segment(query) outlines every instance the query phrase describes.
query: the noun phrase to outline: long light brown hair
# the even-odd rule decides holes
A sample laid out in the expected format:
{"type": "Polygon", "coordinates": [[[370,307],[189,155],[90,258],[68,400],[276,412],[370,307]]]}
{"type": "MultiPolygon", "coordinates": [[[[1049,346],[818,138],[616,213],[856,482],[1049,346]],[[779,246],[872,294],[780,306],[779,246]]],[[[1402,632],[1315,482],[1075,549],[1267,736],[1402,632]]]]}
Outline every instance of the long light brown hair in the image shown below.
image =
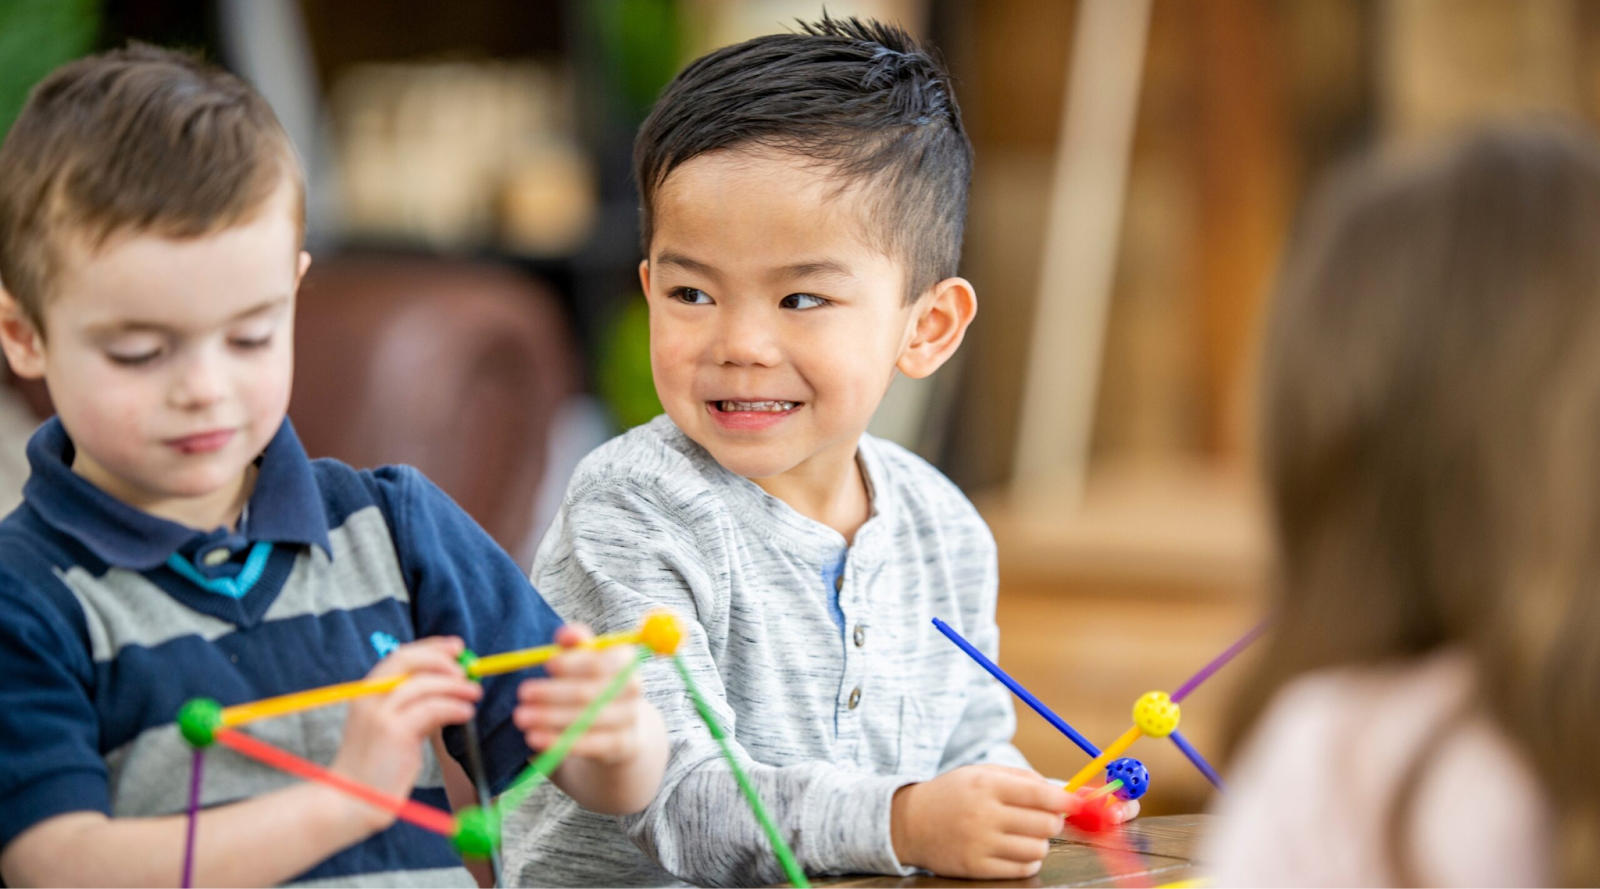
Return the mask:
{"type": "MultiPolygon", "coordinates": [[[[1276,627],[1238,702],[1231,740],[1236,744],[1282,685],[1309,671],[1333,666],[1400,662],[1448,647],[1466,650],[1475,662],[1482,709],[1526,757],[1553,810],[1554,879],[1585,886],[1600,883],[1600,143],[1571,125],[1523,122],[1480,129],[1421,156],[1369,160],[1332,178],[1310,207],[1280,284],[1264,350],[1262,452],[1277,552],[1276,627]]],[[[1391,838],[1408,820],[1404,793],[1389,817],[1391,838]]]]}

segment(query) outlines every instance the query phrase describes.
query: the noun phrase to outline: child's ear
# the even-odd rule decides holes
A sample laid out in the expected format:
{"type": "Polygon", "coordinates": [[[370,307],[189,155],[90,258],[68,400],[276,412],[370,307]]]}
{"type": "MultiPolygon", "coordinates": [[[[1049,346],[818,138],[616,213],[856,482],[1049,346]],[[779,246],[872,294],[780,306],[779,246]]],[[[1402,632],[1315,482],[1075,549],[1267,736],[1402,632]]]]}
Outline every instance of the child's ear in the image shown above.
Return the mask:
{"type": "Polygon", "coordinates": [[[650,289],[649,278],[650,272],[648,259],[643,259],[639,266],[639,274],[642,290],[648,300],[650,289]]]}
{"type": "Polygon", "coordinates": [[[965,278],[951,277],[939,282],[912,307],[914,322],[909,340],[902,350],[896,367],[908,377],[920,379],[929,376],[951,357],[962,342],[965,333],[976,315],[977,299],[973,286],[965,278]]]}
{"type": "Polygon", "coordinates": [[[18,377],[32,379],[43,378],[45,366],[43,337],[35,325],[9,290],[0,285],[0,345],[12,370],[18,377]]]}
{"type": "Polygon", "coordinates": [[[308,270],[312,262],[312,258],[309,252],[302,250],[298,255],[295,281],[294,286],[296,293],[298,290],[301,282],[305,274],[308,270]]]}

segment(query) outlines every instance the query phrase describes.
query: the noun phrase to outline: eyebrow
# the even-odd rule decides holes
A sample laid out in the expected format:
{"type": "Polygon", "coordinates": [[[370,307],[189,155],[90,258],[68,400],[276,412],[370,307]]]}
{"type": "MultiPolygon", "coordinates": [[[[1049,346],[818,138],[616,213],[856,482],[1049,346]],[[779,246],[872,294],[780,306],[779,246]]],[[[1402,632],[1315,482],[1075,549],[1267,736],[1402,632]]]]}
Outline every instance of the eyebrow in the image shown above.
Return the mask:
{"type": "Polygon", "coordinates": [[[671,250],[665,250],[657,257],[656,263],[663,266],[670,265],[714,278],[720,277],[718,271],[708,264],[671,250]]]}
{"type": "MultiPolygon", "coordinates": [[[[829,276],[855,278],[854,273],[842,262],[831,259],[816,259],[779,267],[771,272],[770,277],[775,280],[788,280],[829,276]]],[[[661,265],[670,265],[714,278],[720,277],[718,271],[711,265],[668,249],[658,256],[656,262],[661,265]]]]}
{"type": "Polygon", "coordinates": [[[854,278],[854,274],[841,262],[829,259],[821,259],[789,265],[778,269],[775,276],[787,279],[832,276],[854,278]]]}
{"type": "MultiPolygon", "coordinates": [[[[116,321],[94,326],[88,329],[91,335],[98,336],[146,332],[164,334],[174,330],[170,326],[155,322],[134,320],[132,321],[116,321]]],[[[223,325],[230,324],[255,316],[261,315],[285,306],[289,301],[288,296],[276,296],[245,309],[224,320],[223,325]]]]}

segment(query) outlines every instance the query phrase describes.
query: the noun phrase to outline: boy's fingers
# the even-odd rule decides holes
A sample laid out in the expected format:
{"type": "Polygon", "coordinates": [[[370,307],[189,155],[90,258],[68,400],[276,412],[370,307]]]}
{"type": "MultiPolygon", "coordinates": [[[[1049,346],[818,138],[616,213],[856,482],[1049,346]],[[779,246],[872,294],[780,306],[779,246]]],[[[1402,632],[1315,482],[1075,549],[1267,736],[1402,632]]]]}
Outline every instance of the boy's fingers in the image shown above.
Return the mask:
{"type": "Polygon", "coordinates": [[[584,623],[571,623],[558,628],[554,636],[554,641],[563,647],[574,647],[594,639],[594,632],[584,623]]]}
{"type": "Polygon", "coordinates": [[[1041,870],[1042,858],[1029,861],[1019,861],[997,857],[991,857],[983,860],[980,865],[983,872],[983,879],[1000,880],[1026,879],[1037,874],[1041,870]]]}
{"type": "Polygon", "coordinates": [[[1115,800],[1110,807],[1112,823],[1120,824],[1133,819],[1140,813],[1140,800],[1115,800]]]}
{"type": "MultiPolygon", "coordinates": [[[[555,708],[524,706],[513,710],[513,724],[523,731],[538,729],[561,731],[574,723],[584,710],[580,707],[559,707],[555,708]]],[[[608,706],[599,712],[590,727],[591,731],[603,730],[627,725],[635,720],[635,715],[630,708],[612,707],[608,706]]]]}
{"type": "Polygon", "coordinates": [[[1049,840],[1045,838],[1014,836],[1007,835],[1001,838],[996,844],[992,852],[993,857],[1015,862],[1030,863],[1041,861],[1049,851],[1049,840]]]}
{"type": "Polygon", "coordinates": [[[546,663],[546,673],[553,677],[612,677],[625,668],[636,655],[633,647],[621,646],[600,651],[576,651],[559,656],[546,663]]]}
{"type": "MultiPolygon", "coordinates": [[[[610,682],[565,678],[556,681],[535,679],[523,682],[518,689],[518,700],[523,703],[551,706],[568,705],[587,705],[602,693],[610,682]]],[[[628,701],[639,697],[640,689],[636,680],[624,686],[614,700],[628,701]]]]}
{"type": "Polygon", "coordinates": [[[472,705],[482,697],[482,685],[458,678],[424,673],[412,676],[386,696],[383,703],[388,708],[397,712],[410,708],[419,702],[433,698],[458,700],[472,705]]]}
{"type": "Polygon", "coordinates": [[[435,637],[402,645],[376,665],[369,675],[380,676],[420,672],[448,673],[459,675],[463,672],[457,660],[464,649],[463,641],[454,637],[435,637]]]}
{"type": "Polygon", "coordinates": [[[472,704],[459,699],[435,697],[420,701],[400,712],[398,718],[409,733],[421,738],[444,726],[460,724],[472,718],[474,711],[472,704]]]}
{"type": "Polygon", "coordinates": [[[1059,834],[1063,824],[1063,817],[1056,813],[1029,808],[1009,807],[1002,810],[1002,814],[997,820],[996,826],[1007,834],[1028,838],[1046,839],[1059,834]]]}
{"type": "Polygon", "coordinates": [[[1029,776],[1020,776],[1015,780],[998,782],[996,786],[996,799],[1008,805],[1036,809],[1059,814],[1068,811],[1073,805],[1072,795],[1056,784],[1029,776]]]}

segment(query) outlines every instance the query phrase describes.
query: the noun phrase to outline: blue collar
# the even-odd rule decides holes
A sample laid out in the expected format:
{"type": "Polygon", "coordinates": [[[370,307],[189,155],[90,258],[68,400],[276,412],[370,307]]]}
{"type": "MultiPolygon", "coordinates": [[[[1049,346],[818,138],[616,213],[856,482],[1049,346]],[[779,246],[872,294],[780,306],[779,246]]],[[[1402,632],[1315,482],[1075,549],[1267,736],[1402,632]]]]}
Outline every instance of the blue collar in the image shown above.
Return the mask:
{"type": "Polygon", "coordinates": [[[46,523],[78,541],[109,565],[145,572],[163,564],[174,553],[188,554],[220,544],[235,548],[263,541],[281,544],[319,545],[331,558],[326,512],[311,464],[287,417],[257,461],[259,471],[250,502],[243,538],[228,528],[203,531],[151,515],[114,498],[71,470],[75,448],[59,419],[52,417],[34,433],[26,449],[32,472],[23,489],[24,498],[46,523]]]}

